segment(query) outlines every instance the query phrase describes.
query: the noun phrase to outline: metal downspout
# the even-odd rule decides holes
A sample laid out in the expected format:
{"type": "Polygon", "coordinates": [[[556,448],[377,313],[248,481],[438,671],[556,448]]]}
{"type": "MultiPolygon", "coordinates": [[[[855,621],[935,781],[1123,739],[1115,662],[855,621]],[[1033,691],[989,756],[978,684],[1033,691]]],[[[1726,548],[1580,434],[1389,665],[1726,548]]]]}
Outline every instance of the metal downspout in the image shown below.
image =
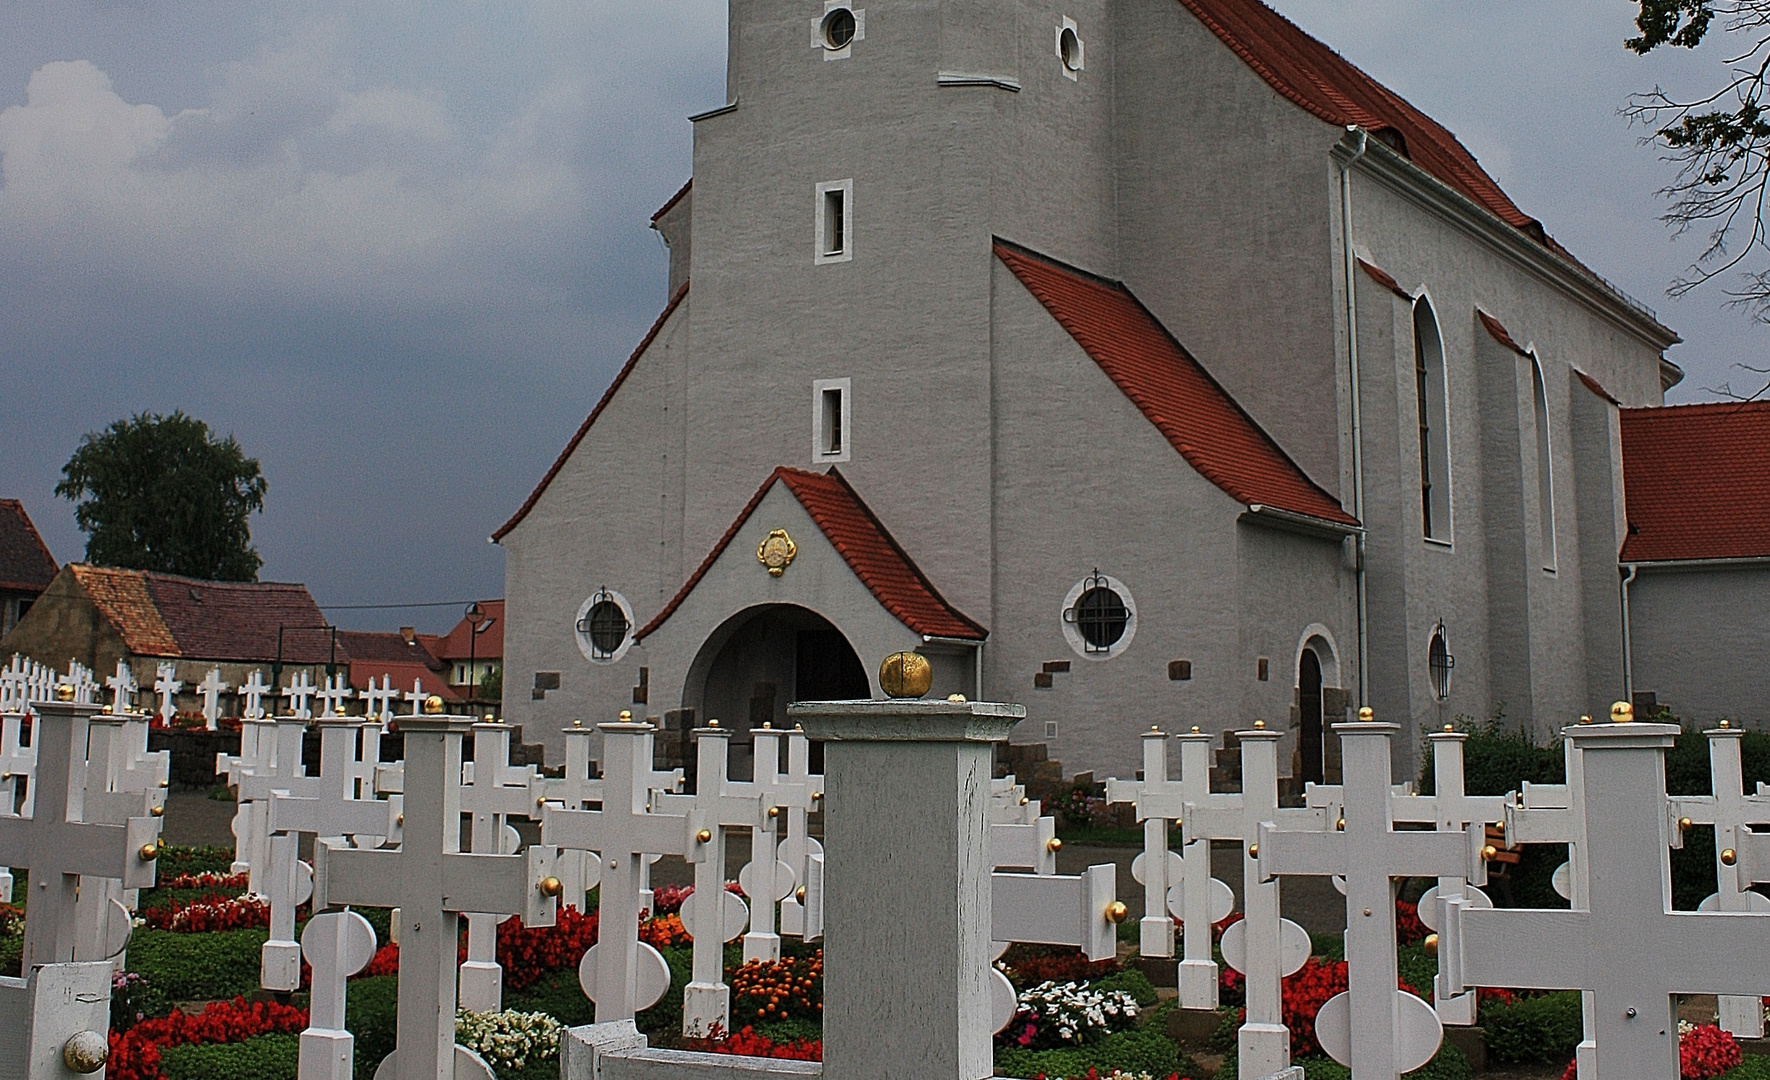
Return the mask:
{"type": "Polygon", "coordinates": [[[1632,636],[1630,605],[1630,587],[1638,572],[1638,564],[1625,564],[1627,573],[1621,578],[1622,641],[1624,684],[1624,699],[1633,702],[1632,636]]]}
{"type": "MultiPolygon", "coordinates": [[[[1341,206],[1350,392],[1350,416],[1352,432],[1353,512],[1361,526],[1365,524],[1360,371],[1355,290],[1356,259],[1352,234],[1352,168],[1365,152],[1368,134],[1354,125],[1346,129],[1354,142],[1352,152],[1341,162],[1341,206]]],[[[1368,658],[1368,604],[1366,582],[1366,531],[1362,528],[1354,537],[1357,628],[1358,701],[1360,706],[1368,704],[1367,684],[1368,658]]]]}

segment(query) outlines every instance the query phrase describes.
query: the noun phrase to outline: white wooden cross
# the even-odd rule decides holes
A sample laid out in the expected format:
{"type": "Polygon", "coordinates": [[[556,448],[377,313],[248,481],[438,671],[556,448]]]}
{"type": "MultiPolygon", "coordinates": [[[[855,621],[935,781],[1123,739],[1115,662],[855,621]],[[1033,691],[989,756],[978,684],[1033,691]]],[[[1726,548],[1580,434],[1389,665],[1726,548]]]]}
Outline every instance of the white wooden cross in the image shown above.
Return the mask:
{"type": "Polygon", "coordinates": [[[601,867],[599,943],[586,953],[580,965],[580,983],[595,1002],[597,1023],[629,1019],[668,990],[668,969],[659,953],[637,938],[646,855],[689,855],[699,843],[686,815],[671,815],[651,810],[653,725],[625,720],[597,725],[604,737],[604,797],[601,810],[570,810],[548,805],[543,809],[542,842],[556,847],[599,852],[601,867]]]}
{"type": "Polygon", "coordinates": [[[1430,1061],[1442,1040],[1442,1024],[1429,1003],[1398,989],[1393,879],[1406,876],[1462,877],[1485,884],[1484,828],[1473,824],[1462,834],[1393,829],[1390,744],[1400,725],[1374,722],[1368,709],[1359,710],[1360,721],[1333,725],[1341,744],[1345,830],[1313,832],[1281,830],[1262,824],[1258,841],[1258,880],[1267,881],[1280,874],[1344,876],[1346,882],[1348,990],[1330,999],[1316,1015],[1316,1032],[1325,1051],[1351,1068],[1356,1080],[1391,1080],[1430,1061]]]}
{"type": "Polygon", "coordinates": [[[241,725],[241,753],[237,755],[217,752],[216,770],[217,776],[225,776],[236,797],[236,810],[230,829],[235,837],[235,856],[230,868],[232,874],[248,873],[250,866],[251,838],[255,829],[254,819],[259,808],[257,804],[239,797],[239,786],[245,776],[270,767],[275,747],[275,722],[264,718],[260,708],[257,716],[244,715],[241,725]]]}
{"type": "MultiPolygon", "coordinates": [[[[1579,745],[1581,775],[1572,792],[1571,806],[1581,823],[1588,866],[1604,868],[1604,888],[1590,890],[1584,909],[1468,909],[1459,901],[1445,901],[1439,952],[1450,987],[1483,986],[1592,990],[1595,1002],[1593,1038],[1595,1074],[1605,1080],[1679,1075],[1679,1042],[1675,994],[1708,993],[1757,998],[1770,993],[1770,916],[1748,912],[1673,912],[1668,849],[1673,828],[1664,787],[1665,753],[1680,730],[1675,725],[1621,722],[1568,727],[1563,736],[1579,745]]],[[[1744,872],[1749,858],[1735,852],[1735,863],[1744,872]]]]}
{"type": "Polygon", "coordinates": [[[159,714],[163,723],[170,725],[176,713],[175,697],[185,684],[175,678],[176,665],[169,663],[159,663],[156,668],[156,680],[154,684],[154,690],[159,699],[159,714]]]}
{"type": "MultiPolygon", "coordinates": [[[[24,712],[0,711],[0,817],[29,817],[33,814],[34,786],[29,780],[35,768],[36,755],[35,746],[21,746],[24,712]],[[18,791],[19,786],[25,787],[22,801],[18,791]]],[[[14,880],[10,867],[0,865],[0,903],[11,903],[14,880]]],[[[19,704],[22,711],[22,699],[19,704]]]]}
{"type": "Polygon", "coordinates": [[[725,842],[724,825],[751,826],[764,816],[763,798],[753,785],[739,785],[728,781],[729,733],[715,721],[696,731],[697,766],[695,795],[668,797],[661,805],[680,807],[693,840],[684,856],[694,867],[694,891],[684,902],[680,915],[693,940],[692,978],[684,993],[683,1033],[690,1037],[705,1037],[715,1025],[727,1031],[732,1030],[729,1012],[729,988],[723,981],[723,945],[743,933],[751,913],[742,899],[724,890],[725,842]]]}
{"type": "MultiPolygon", "coordinates": [[[[164,813],[170,752],[146,753],[148,723],[138,715],[122,716],[100,714],[89,720],[83,804],[83,821],[124,826],[132,817],[159,817],[164,813]]],[[[126,890],[116,879],[83,879],[76,906],[76,961],[113,960],[122,971],[123,951],[130,936],[131,912],[137,905],[137,890],[126,890]]]]}
{"type": "MultiPolygon", "coordinates": [[[[578,720],[564,730],[565,750],[562,776],[557,778],[541,777],[538,782],[541,788],[536,799],[558,803],[565,809],[586,809],[590,803],[600,803],[602,799],[602,780],[591,776],[592,765],[590,741],[595,729],[582,727],[582,721],[578,720]]],[[[586,910],[586,893],[600,882],[600,859],[588,852],[566,849],[558,853],[557,872],[563,884],[561,904],[586,910]]]]}
{"type": "MultiPolygon", "coordinates": [[[[473,724],[474,760],[463,764],[464,779],[459,798],[461,811],[471,818],[471,851],[482,854],[515,853],[521,841],[507,819],[537,813],[535,799],[540,791],[534,767],[512,768],[508,761],[512,728],[509,724],[484,722],[473,724]]],[[[500,1012],[503,971],[496,959],[496,928],[509,914],[470,913],[466,915],[468,926],[468,957],[459,970],[459,1007],[470,1012],[500,1012]]]]}
{"type": "Polygon", "coordinates": [[[407,784],[403,841],[399,849],[351,850],[326,841],[316,845],[314,908],[347,904],[399,908],[400,978],[396,1059],[381,1066],[389,1080],[436,1080],[454,1075],[458,916],[467,911],[522,915],[526,926],[542,927],[554,924],[558,881],[552,874],[552,851],[533,844],[521,855],[460,853],[460,789],[462,738],[473,725],[472,717],[428,714],[403,720],[407,784]]]}
{"type": "Polygon", "coordinates": [[[413,689],[402,696],[411,706],[410,715],[416,716],[421,714],[429,695],[423,690],[421,678],[414,678],[413,689]]]}
{"type": "Polygon", "coordinates": [[[369,679],[368,687],[361,695],[365,705],[365,716],[384,722],[390,720],[394,714],[390,704],[400,696],[398,691],[393,689],[390,674],[382,676],[379,686],[374,676],[369,679]]]}
{"type": "Polygon", "coordinates": [[[824,776],[810,772],[810,742],[801,725],[795,725],[794,729],[786,734],[788,766],[785,778],[789,783],[804,786],[809,798],[809,806],[800,806],[797,799],[786,806],[786,832],[780,846],[779,857],[791,870],[800,887],[780,903],[781,932],[813,940],[818,934],[808,932],[804,893],[808,885],[812,860],[821,860],[823,845],[809,833],[809,814],[821,807],[824,790],[824,776]]]}
{"type": "Polygon", "coordinates": [[[810,786],[792,782],[780,773],[780,732],[766,720],[760,729],[753,729],[753,780],[750,786],[763,800],[763,817],[750,820],[751,859],[739,872],[739,883],[750,898],[749,928],[744,937],[743,960],[773,962],[780,959],[780,937],[775,931],[775,905],[793,895],[795,882],[793,869],[778,857],[780,816],[788,805],[807,811],[813,804],[810,786]]]}
{"type": "MultiPolygon", "coordinates": [[[[268,881],[270,825],[270,803],[273,792],[280,790],[292,794],[314,795],[318,785],[306,778],[302,750],[306,722],[292,717],[274,720],[274,733],[270,740],[269,760],[264,766],[241,774],[238,787],[238,801],[251,809],[243,816],[247,834],[242,838],[245,842],[244,860],[247,864],[248,892],[258,896],[268,896],[268,881]]],[[[259,745],[262,756],[268,732],[260,731],[259,745]]],[[[236,814],[236,831],[242,823],[240,815],[236,814]]]]}
{"type": "Polygon", "coordinates": [[[319,721],[321,744],[319,776],[290,782],[302,793],[273,789],[268,797],[270,834],[268,887],[271,904],[270,936],[261,949],[261,986],[274,991],[292,991],[299,988],[301,952],[294,938],[295,909],[311,895],[312,870],[297,860],[299,835],[305,833],[324,840],[344,840],[359,834],[378,838],[396,834],[395,810],[389,801],[357,798],[354,768],[357,730],[360,719],[336,717],[319,721]]]}
{"type": "Polygon", "coordinates": [[[0,712],[23,712],[27,704],[27,670],[21,654],[14,653],[8,666],[0,672],[0,712]]]}
{"type": "MultiPolygon", "coordinates": [[[[1112,863],[1089,866],[1081,875],[990,873],[990,934],[996,958],[1014,942],[1078,946],[1091,963],[1109,959],[1116,954],[1116,927],[1127,915],[1126,906],[1116,900],[1116,868],[1112,863]]],[[[992,964],[990,977],[993,1032],[1002,1030],[1013,1018],[1018,997],[1005,975],[992,964]]]]}
{"type": "MultiPolygon", "coordinates": [[[[1717,892],[1704,900],[1699,910],[1770,913],[1770,899],[1748,888],[1759,879],[1743,883],[1733,868],[1742,849],[1756,844],[1748,827],[1770,825],[1770,795],[1760,786],[1757,795],[1744,795],[1741,754],[1742,730],[1723,720],[1719,727],[1704,732],[1710,746],[1711,796],[1670,796],[1669,803],[1678,826],[1669,835],[1673,847],[1682,847],[1683,830],[1697,824],[1714,825],[1714,853],[1717,876],[1717,892]]],[[[1719,999],[1719,1025],[1737,1038],[1762,1039],[1765,1030],[1763,1008],[1759,999],[1724,996],[1719,999]]]]}
{"type": "MultiPolygon", "coordinates": [[[[1174,956],[1174,926],[1168,911],[1168,897],[1172,862],[1168,837],[1171,822],[1181,821],[1184,786],[1170,779],[1167,760],[1167,735],[1154,726],[1142,738],[1143,779],[1134,781],[1106,780],[1106,796],[1109,803],[1134,803],[1137,818],[1144,828],[1144,850],[1140,858],[1140,879],[1145,891],[1145,913],[1139,923],[1139,951],[1141,956],[1166,957],[1174,956]]],[[[1192,929],[1203,933],[1202,949],[1190,933],[1186,941],[1186,958],[1180,968],[1182,1008],[1216,1008],[1217,998],[1216,966],[1211,960],[1210,926],[1192,929]],[[1201,962],[1208,971],[1194,972],[1201,962]]],[[[1209,878],[1209,844],[1201,850],[1206,874],[1209,878]]]]}
{"type": "Polygon", "coordinates": [[[281,696],[287,700],[289,705],[289,714],[298,719],[307,720],[312,718],[310,702],[317,691],[308,672],[304,669],[298,672],[282,692],[281,696]]]}
{"type": "Polygon", "coordinates": [[[197,691],[203,701],[202,710],[204,717],[206,730],[215,731],[218,727],[220,695],[230,689],[230,684],[221,681],[219,668],[211,668],[201,683],[197,686],[197,691]]]}
{"type": "Polygon", "coordinates": [[[27,971],[35,965],[71,962],[76,942],[76,896],[80,878],[118,878],[125,888],[152,887],[161,819],[149,816],[133,817],[121,825],[89,823],[84,814],[86,760],[83,752],[94,707],[48,701],[39,705],[33,736],[38,745],[36,813],[32,818],[0,818],[0,863],[30,867],[27,922],[21,965],[27,971]]]}
{"type": "MultiPolygon", "coordinates": [[[[1473,822],[1483,826],[1504,821],[1508,796],[1468,796],[1464,789],[1464,745],[1468,736],[1447,724],[1443,731],[1429,734],[1434,766],[1434,794],[1393,799],[1393,805],[1408,809],[1395,815],[1398,821],[1423,821],[1431,824],[1440,832],[1465,832],[1473,822]]],[[[1491,902],[1484,892],[1468,884],[1462,876],[1443,877],[1419,899],[1418,910],[1422,923],[1435,932],[1438,928],[1439,899],[1465,898],[1467,907],[1492,907],[1491,902]]],[[[1435,983],[1434,1007],[1443,1023],[1464,1026],[1475,1024],[1478,998],[1475,993],[1453,994],[1439,981],[1435,983]]]]}
{"type": "Polygon", "coordinates": [[[243,720],[263,719],[266,715],[262,703],[264,697],[272,693],[273,687],[263,682],[261,669],[253,669],[246,682],[239,687],[239,695],[245,698],[241,716],[243,720]]]}
{"type": "Polygon", "coordinates": [[[301,1080],[354,1080],[354,1036],[345,1028],[348,979],[368,966],[375,954],[378,942],[373,928],[361,914],[345,911],[316,914],[307,924],[301,937],[301,950],[312,970],[309,1026],[299,1035],[298,1074],[301,1080]]]}
{"type": "Polygon", "coordinates": [[[114,714],[121,715],[129,713],[133,708],[134,696],[139,686],[127,661],[119,659],[117,663],[115,673],[104,680],[112,695],[111,707],[114,714]]]}
{"type": "Polygon", "coordinates": [[[322,719],[345,715],[344,703],[356,696],[355,691],[351,689],[345,676],[340,673],[326,676],[324,688],[318,691],[316,695],[323,703],[322,719]]]}

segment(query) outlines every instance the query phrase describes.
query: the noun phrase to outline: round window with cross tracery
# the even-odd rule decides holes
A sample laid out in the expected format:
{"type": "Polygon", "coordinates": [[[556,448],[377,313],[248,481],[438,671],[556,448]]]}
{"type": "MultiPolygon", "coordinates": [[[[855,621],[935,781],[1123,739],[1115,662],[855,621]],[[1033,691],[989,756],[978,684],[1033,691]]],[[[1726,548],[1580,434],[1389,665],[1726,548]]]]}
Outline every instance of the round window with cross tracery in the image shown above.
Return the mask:
{"type": "Polygon", "coordinates": [[[1064,634],[1071,648],[1087,659],[1105,659],[1123,652],[1129,645],[1135,633],[1136,613],[1129,591],[1121,581],[1096,570],[1069,590],[1065,598],[1062,615],[1064,634]]]}
{"type": "Polygon", "coordinates": [[[583,656],[595,663],[607,663],[620,659],[631,645],[634,627],[632,609],[624,596],[603,586],[580,604],[574,626],[576,642],[583,656]]]}

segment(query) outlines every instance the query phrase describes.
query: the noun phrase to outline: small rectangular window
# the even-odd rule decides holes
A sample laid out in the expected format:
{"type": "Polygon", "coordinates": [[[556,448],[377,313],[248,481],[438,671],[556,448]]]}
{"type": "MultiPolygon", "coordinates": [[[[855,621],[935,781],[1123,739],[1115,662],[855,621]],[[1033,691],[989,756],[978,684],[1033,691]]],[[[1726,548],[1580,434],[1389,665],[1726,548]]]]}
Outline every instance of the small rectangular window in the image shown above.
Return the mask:
{"type": "Polygon", "coordinates": [[[812,446],[812,463],[833,463],[849,461],[851,457],[852,409],[851,380],[846,378],[815,380],[813,385],[812,446]]]}
{"type": "Polygon", "coordinates": [[[814,261],[819,264],[848,261],[852,258],[853,236],[853,180],[826,182],[816,185],[817,205],[816,209],[814,261]]]}

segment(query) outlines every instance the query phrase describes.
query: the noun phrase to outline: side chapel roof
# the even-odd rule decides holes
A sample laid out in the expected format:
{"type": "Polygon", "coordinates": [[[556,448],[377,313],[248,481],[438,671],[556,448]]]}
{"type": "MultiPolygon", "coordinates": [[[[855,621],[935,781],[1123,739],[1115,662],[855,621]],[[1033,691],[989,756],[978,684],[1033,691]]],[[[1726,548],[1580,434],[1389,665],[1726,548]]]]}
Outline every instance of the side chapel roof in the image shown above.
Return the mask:
{"type": "Polygon", "coordinates": [[[1706,403],[1620,410],[1626,511],[1628,532],[1619,558],[1623,563],[1770,557],[1770,401],[1706,403]]]}
{"type": "Polygon", "coordinates": [[[48,587],[58,571],[57,565],[20,501],[0,498],[0,589],[25,592],[40,592],[48,587]]]}
{"type": "Polygon", "coordinates": [[[767,478],[704,560],[665,607],[634,636],[643,639],[663,624],[677,609],[733,541],[774,484],[781,483],[797,499],[844,561],[882,606],[911,630],[925,635],[983,640],[988,631],[947,602],[835,467],[822,474],[782,466],[767,478]]]}
{"type": "Polygon", "coordinates": [[[1344,526],[1359,525],[1334,497],[1317,485],[1231,397],[1124,285],[1095,277],[998,240],[994,252],[1196,471],[1242,504],[1267,506],[1344,526]]]}

